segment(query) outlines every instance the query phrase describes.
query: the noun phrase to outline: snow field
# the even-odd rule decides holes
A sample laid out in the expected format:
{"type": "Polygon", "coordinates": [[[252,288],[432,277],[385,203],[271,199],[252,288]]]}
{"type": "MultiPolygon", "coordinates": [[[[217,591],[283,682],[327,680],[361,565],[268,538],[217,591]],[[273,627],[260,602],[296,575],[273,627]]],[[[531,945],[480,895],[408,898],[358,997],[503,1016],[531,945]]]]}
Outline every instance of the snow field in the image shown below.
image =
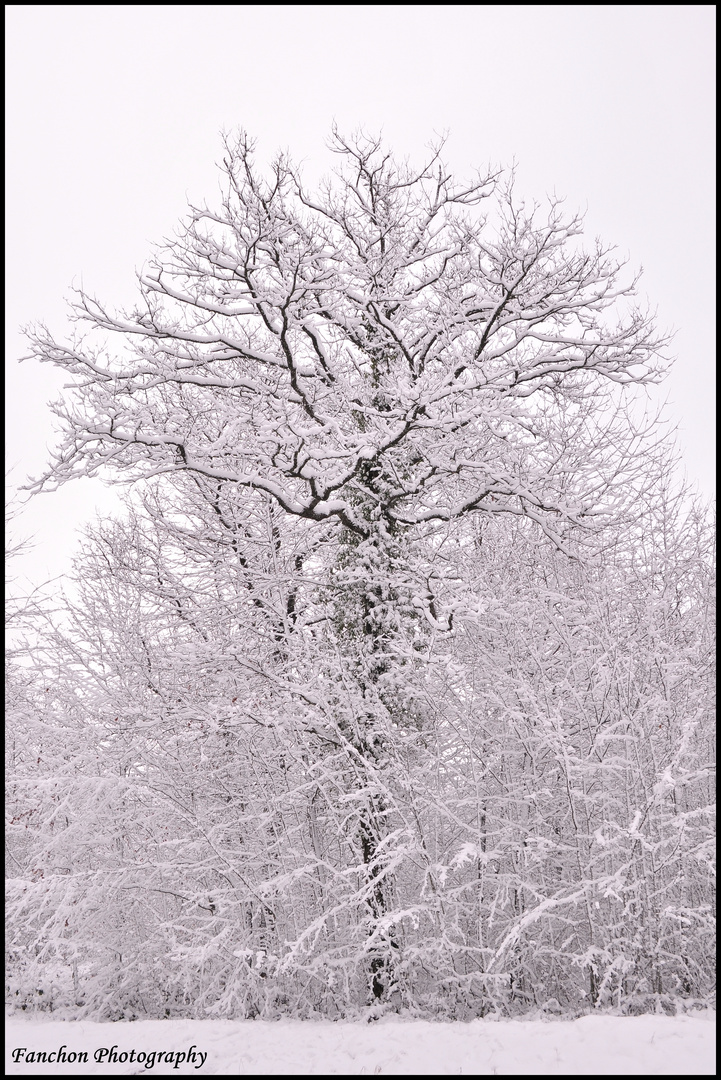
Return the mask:
{"type": "Polygon", "coordinates": [[[14,1016],[6,1020],[6,1075],[321,1075],[325,1074],[460,1075],[715,1075],[715,1012],[694,1016],[661,1016],[619,1017],[599,1014],[570,1021],[515,1020],[438,1023],[390,1018],[372,1024],[340,1022],[192,1020],[142,1021],[126,1023],[65,1022],[14,1016]],[[24,1046],[29,1053],[56,1053],[64,1045],[66,1054],[87,1052],[88,1064],[13,1061],[12,1051],[24,1046]],[[156,1055],[151,1069],[136,1061],[93,1060],[96,1051],[115,1047],[114,1054],[156,1055]],[[173,1053],[177,1064],[166,1064],[165,1055],[173,1053]]]}

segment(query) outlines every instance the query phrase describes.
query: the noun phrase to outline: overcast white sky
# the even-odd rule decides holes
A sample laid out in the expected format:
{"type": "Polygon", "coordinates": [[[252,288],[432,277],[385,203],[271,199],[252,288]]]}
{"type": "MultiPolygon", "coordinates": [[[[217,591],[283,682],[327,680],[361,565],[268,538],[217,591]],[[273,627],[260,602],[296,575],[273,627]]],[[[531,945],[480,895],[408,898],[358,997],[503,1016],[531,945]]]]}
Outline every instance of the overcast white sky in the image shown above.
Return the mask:
{"type": "MultiPolygon", "coordinates": [[[[43,470],[54,432],[47,401],[58,394],[62,379],[47,366],[15,363],[24,350],[18,327],[42,319],[61,337],[67,324],[64,302],[73,280],[112,304],[129,302],[151,242],[169,234],[190,198],[211,200],[218,188],[219,130],[241,125],[258,138],[263,159],[285,147],[314,174],[330,164],[324,141],[334,120],[347,132],[359,125],[382,133],[397,152],[419,159],[436,132],[451,132],[445,157],[458,173],[477,165],[518,162],[517,188],[530,197],[564,193],[569,208],[587,208],[587,230],[616,245],[645,274],[642,283],[663,327],[675,329],[676,368],[661,392],[670,399],[669,416],[678,423],[687,476],[708,496],[714,492],[715,7],[708,5],[315,6],[10,5],[6,8],[7,138],[6,457],[16,483],[43,470]]],[[[31,501],[19,524],[19,532],[35,535],[36,547],[20,568],[35,584],[68,569],[77,524],[113,507],[116,495],[97,481],[82,481],[31,501]]]]}

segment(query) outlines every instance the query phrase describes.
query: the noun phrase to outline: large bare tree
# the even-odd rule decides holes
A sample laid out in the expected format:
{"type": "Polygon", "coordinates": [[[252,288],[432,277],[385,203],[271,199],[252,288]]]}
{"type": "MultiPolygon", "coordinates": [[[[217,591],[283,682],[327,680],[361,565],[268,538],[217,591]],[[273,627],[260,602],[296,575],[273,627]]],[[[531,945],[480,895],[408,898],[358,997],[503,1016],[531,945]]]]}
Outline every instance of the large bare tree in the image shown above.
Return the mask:
{"type": "MultiPolygon", "coordinates": [[[[511,178],[489,172],[465,184],[455,181],[435,147],[421,169],[396,160],[377,139],[333,133],[331,147],[341,162],[335,176],[310,193],[290,160],[281,154],[266,174],[255,165],[252,142],[243,134],[226,141],[221,205],[193,207],[177,235],[159,248],[139,277],[139,303],[130,311],[116,311],[81,289],[72,306],[77,333],[63,343],[44,328],[30,330],[31,356],[67,370],[73,384],[55,410],[63,425],[63,440],[38,490],[99,472],[116,481],[140,481],[174,505],[179,536],[200,504],[247,577],[240,595],[265,628],[269,648],[236,659],[297,707],[306,770],[333,759],[334,784],[347,789],[349,812],[323,810],[341,822],[358,873],[369,999],[382,1004],[395,992],[403,971],[394,909],[394,836],[406,843],[415,825],[398,807],[410,798],[409,761],[419,761],[429,744],[426,678],[437,638],[454,633],[454,616],[473,607],[459,570],[474,534],[468,522],[504,514],[568,557],[598,552],[621,521],[631,522],[656,448],[654,427],[637,421],[626,390],[660,377],[664,341],[634,299],[635,285],[608,247],[582,244],[582,221],[551,198],[545,208],[517,199],[511,178]],[[262,519],[282,589],[267,589],[253,553],[262,519]]],[[[434,889],[428,845],[417,837],[417,854],[434,889]]]]}

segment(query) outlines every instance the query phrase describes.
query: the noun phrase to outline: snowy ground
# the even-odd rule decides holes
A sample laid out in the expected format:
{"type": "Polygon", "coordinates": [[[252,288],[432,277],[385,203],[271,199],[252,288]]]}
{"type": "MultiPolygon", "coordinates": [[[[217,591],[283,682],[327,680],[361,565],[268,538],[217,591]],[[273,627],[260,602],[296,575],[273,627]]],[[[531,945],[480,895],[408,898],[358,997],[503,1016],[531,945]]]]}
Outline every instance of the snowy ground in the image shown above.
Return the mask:
{"type": "Polygon", "coordinates": [[[694,1016],[589,1016],[573,1021],[505,1021],[477,1020],[470,1023],[437,1023],[386,1018],[375,1024],[285,1021],[141,1021],[130,1023],[65,1022],[14,1016],[6,1020],[6,1075],[165,1075],[320,1074],[617,1075],[711,1075],[715,1073],[714,1012],[694,1016]],[[27,1055],[58,1052],[64,1045],[64,1055],[87,1052],[87,1065],[72,1060],[58,1064],[48,1058],[14,1064],[12,1051],[24,1047],[27,1055]],[[127,1061],[108,1061],[113,1046],[115,1055],[128,1054],[127,1061]],[[94,1054],[105,1049],[102,1061],[94,1061],[94,1054]]]}

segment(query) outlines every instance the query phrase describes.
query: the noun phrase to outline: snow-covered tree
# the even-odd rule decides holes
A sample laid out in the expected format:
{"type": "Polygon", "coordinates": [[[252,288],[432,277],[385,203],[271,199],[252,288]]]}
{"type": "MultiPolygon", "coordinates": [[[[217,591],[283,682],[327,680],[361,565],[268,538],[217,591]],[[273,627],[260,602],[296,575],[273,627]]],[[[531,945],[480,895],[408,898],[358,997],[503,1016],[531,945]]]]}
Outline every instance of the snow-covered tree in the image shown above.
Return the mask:
{"type": "MultiPolygon", "coordinates": [[[[128,520],[96,529],[78,566],[79,598],[71,604],[72,625],[53,637],[58,726],[77,726],[85,749],[65,794],[66,820],[86,820],[87,768],[113,787],[92,845],[57,827],[53,795],[36,817],[34,858],[87,859],[71,937],[89,965],[84,1008],[139,1011],[197,1008],[202,1014],[402,1007],[464,1015],[506,1005],[626,994],[630,977],[657,994],[663,978],[705,995],[707,968],[685,946],[689,919],[706,933],[704,855],[707,836],[706,685],[692,674],[707,657],[699,611],[708,598],[705,541],[690,559],[704,585],[698,592],[680,582],[677,556],[649,554],[641,542],[649,529],[675,536],[675,517],[652,489],[665,465],[663,439],[635,405],[632,388],[660,377],[663,345],[612,254],[599,243],[583,248],[581,221],[552,200],[545,211],[516,198],[512,182],[492,173],[458,185],[434,150],[427,165],[415,171],[363,135],[347,141],[335,132],[339,173],[311,194],[284,155],[262,176],[246,135],[226,143],[220,208],[198,207],[139,276],[139,305],[118,313],[81,290],[72,309],[79,331],[65,344],[42,328],[30,332],[31,355],[66,369],[75,385],[57,408],[65,437],[40,488],[92,474],[139,485],[128,520]],[[673,826],[684,841],[666,852],[666,802],[693,775],[693,797],[673,826]],[[681,758],[657,746],[662,714],[680,724],[681,758]],[[646,936],[625,937],[621,927],[643,903],[646,936]],[[672,927],[686,960],[661,960],[672,927]],[[95,913],[112,896],[113,919],[100,932],[95,913]],[[692,901],[679,882],[700,882],[692,901]],[[673,618],[666,597],[678,586],[673,618]]],[[[14,896],[13,925],[37,926],[44,904],[65,912],[73,869],[51,902],[44,884],[14,896]]]]}

